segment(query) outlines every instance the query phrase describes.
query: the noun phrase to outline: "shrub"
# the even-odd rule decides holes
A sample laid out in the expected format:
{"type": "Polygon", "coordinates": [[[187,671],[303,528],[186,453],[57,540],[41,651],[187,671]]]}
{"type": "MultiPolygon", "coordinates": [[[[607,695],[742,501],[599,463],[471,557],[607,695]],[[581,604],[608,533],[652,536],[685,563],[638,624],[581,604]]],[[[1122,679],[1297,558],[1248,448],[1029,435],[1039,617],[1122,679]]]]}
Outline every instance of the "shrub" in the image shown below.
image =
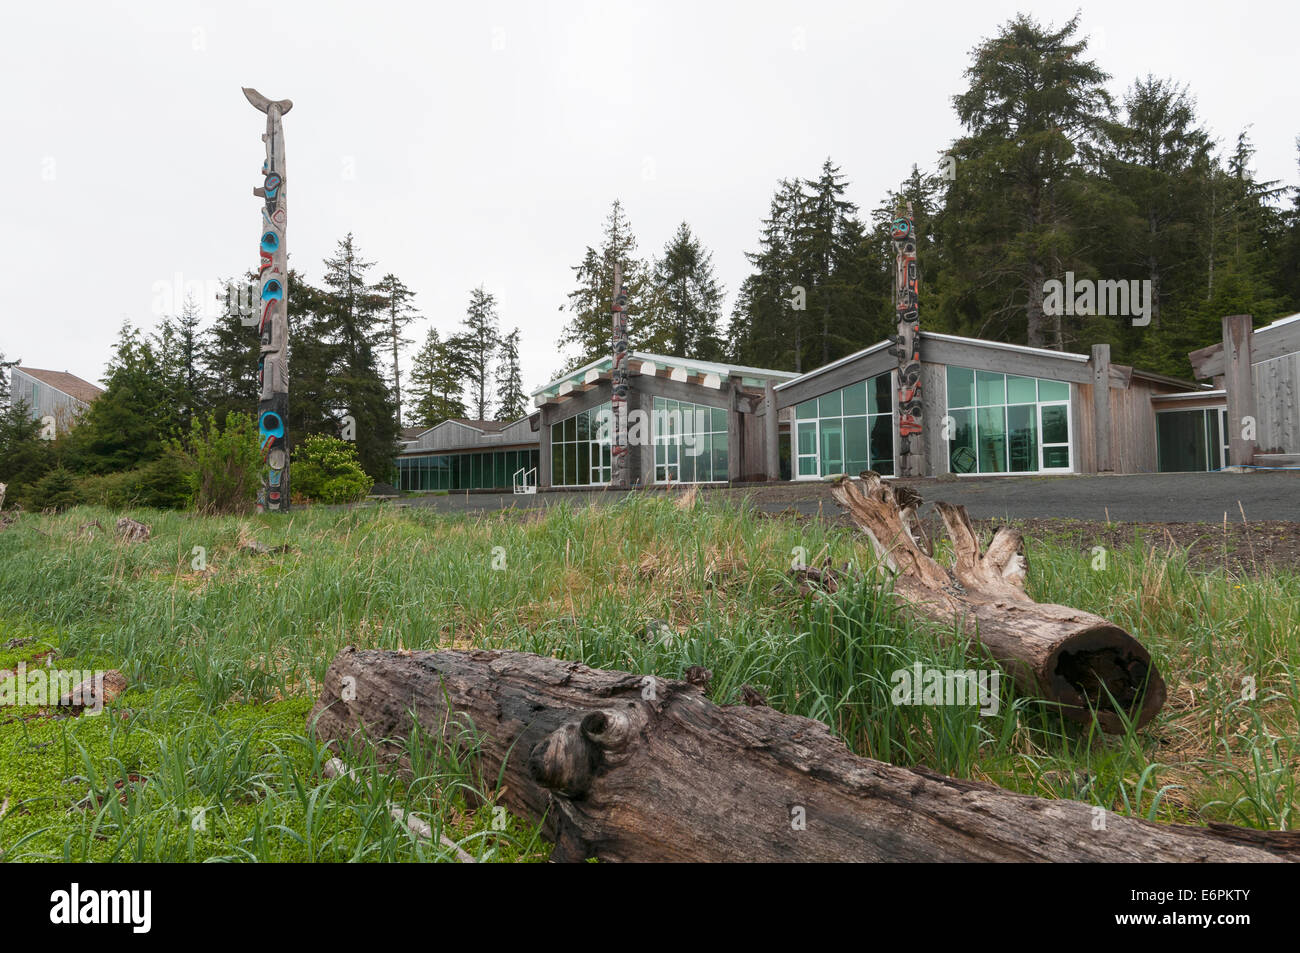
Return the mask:
{"type": "Polygon", "coordinates": [[[81,488],[75,475],[71,471],[58,466],[25,490],[25,503],[29,508],[39,511],[50,509],[58,512],[83,503],[81,488]]]}
{"type": "Polygon", "coordinates": [[[365,497],[373,485],[373,481],[361,468],[355,447],[352,443],[327,435],[310,435],[294,448],[290,487],[293,491],[316,502],[328,504],[341,504],[355,502],[365,497]]]}
{"type": "MultiPolygon", "coordinates": [[[[190,433],[184,441],[173,441],[164,460],[171,456],[185,481],[188,501],[204,514],[240,514],[250,512],[255,505],[262,462],[256,425],[250,415],[231,413],[226,416],[224,428],[219,427],[213,414],[204,421],[194,419],[190,433]]],[[[161,485],[166,483],[165,471],[161,469],[152,476],[161,485]]]]}

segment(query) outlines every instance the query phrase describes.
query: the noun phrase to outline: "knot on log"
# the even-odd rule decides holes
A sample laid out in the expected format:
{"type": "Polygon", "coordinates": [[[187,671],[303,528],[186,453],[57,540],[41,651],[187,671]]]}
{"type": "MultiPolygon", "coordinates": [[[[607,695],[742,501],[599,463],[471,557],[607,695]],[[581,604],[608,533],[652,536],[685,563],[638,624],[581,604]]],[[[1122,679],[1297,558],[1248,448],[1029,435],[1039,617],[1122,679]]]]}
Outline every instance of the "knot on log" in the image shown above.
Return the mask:
{"type": "Polygon", "coordinates": [[[545,787],[571,798],[580,798],[589,790],[597,772],[606,761],[615,761],[629,746],[637,733],[632,721],[625,713],[607,709],[591,711],[578,720],[568,722],[536,744],[529,755],[528,768],[531,777],[545,787]]]}

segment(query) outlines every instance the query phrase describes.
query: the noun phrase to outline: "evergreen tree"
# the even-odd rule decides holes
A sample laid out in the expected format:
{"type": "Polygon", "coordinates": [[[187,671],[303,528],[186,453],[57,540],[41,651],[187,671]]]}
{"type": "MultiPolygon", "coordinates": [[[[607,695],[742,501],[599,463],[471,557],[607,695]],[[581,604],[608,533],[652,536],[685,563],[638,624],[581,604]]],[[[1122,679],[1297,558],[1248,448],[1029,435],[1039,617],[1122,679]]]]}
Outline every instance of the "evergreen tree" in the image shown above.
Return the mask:
{"type": "Polygon", "coordinates": [[[387,273],[374,287],[383,300],[383,309],[386,321],[386,333],[392,356],[392,382],[398,421],[402,418],[401,374],[399,354],[402,346],[413,342],[402,336],[403,329],[418,317],[418,311],[410,304],[415,294],[392,273],[387,273]]]}
{"type": "Polygon", "coordinates": [[[451,339],[449,345],[463,360],[466,380],[470,387],[470,400],[475,419],[487,419],[491,392],[491,361],[500,341],[495,297],[481,286],[472,290],[462,332],[451,339]]]}
{"type": "Polygon", "coordinates": [[[70,460],[76,469],[98,474],[130,469],[158,458],[162,452],[164,439],[173,431],[175,419],[169,401],[170,391],[161,373],[161,367],[152,342],[128,323],[124,323],[104,380],[106,390],[89,407],[79,423],[68,435],[70,460]]]}
{"type": "Polygon", "coordinates": [[[376,481],[389,480],[397,445],[398,423],[392,396],[379,369],[376,347],[385,337],[385,317],[382,298],[367,284],[366,275],[374,264],[363,259],[351,232],[338,243],[334,257],[325,260],[324,288],[318,291],[301,283],[296,290],[297,305],[306,334],[299,332],[298,338],[308,344],[315,335],[328,346],[320,355],[309,354],[308,368],[298,367],[299,380],[308,379],[308,391],[296,398],[293,383],[294,365],[303,354],[291,350],[290,420],[295,417],[295,405],[314,386],[320,387],[320,409],[326,414],[326,421],[305,421],[299,437],[322,432],[338,437],[348,416],[355,422],[356,452],[364,470],[376,481]],[[329,370],[326,380],[311,381],[309,376],[328,360],[329,370]]]}
{"type": "Polygon", "coordinates": [[[0,406],[0,473],[7,485],[6,498],[10,504],[27,501],[27,489],[37,483],[56,464],[56,454],[52,442],[41,438],[41,422],[32,417],[30,407],[24,399],[19,398],[0,406]]]}
{"type": "Polygon", "coordinates": [[[742,282],[727,334],[729,351],[735,361],[746,364],[802,370],[807,318],[807,290],[795,270],[794,249],[796,223],[803,199],[802,189],[798,181],[782,178],[771,201],[768,215],[764,220],[758,251],[746,254],[755,271],[742,282]]]}
{"type": "MultiPolygon", "coordinates": [[[[257,327],[244,324],[239,310],[241,297],[245,302],[253,302],[252,289],[253,273],[248,273],[242,280],[230,279],[225,282],[226,292],[220,299],[223,303],[222,314],[205,330],[199,333],[196,363],[198,403],[222,422],[231,412],[255,416],[258,402],[257,369],[259,342],[257,327]]],[[[289,278],[291,294],[297,291],[297,275],[291,271],[289,278]]],[[[291,353],[296,349],[297,343],[291,329],[290,340],[291,353]]],[[[248,316],[250,321],[260,319],[260,311],[248,316]]],[[[295,396],[291,386],[290,407],[292,412],[295,396]]],[[[291,312],[290,325],[292,330],[295,315],[291,312]]],[[[290,370],[292,374],[296,363],[291,359],[290,370]]],[[[296,302],[291,299],[291,309],[296,309],[296,302]]]]}
{"type": "Polygon", "coordinates": [[[500,338],[499,359],[496,381],[498,400],[497,420],[514,421],[527,414],[527,401],[523,389],[519,360],[519,328],[515,329],[500,338]]]}
{"type": "Polygon", "coordinates": [[[712,255],[693,234],[686,222],[682,222],[653,267],[653,294],[657,303],[653,326],[643,329],[641,345],[650,351],[705,360],[721,360],[724,355],[719,327],[723,289],[714,276],[712,255]]]}
{"type": "Polygon", "coordinates": [[[460,395],[466,371],[461,354],[442,341],[437,329],[430,327],[424,344],[414,358],[410,374],[413,398],[413,405],[408,416],[408,423],[417,426],[433,426],[447,419],[460,419],[469,416],[460,395]]]}
{"type": "Polygon", "coordinates": [[[623,283],[628,292],[628,323],[629,343],[639,347],[641,319],[650,315],[653,305],[649,296],[648,267],[636,254],[637,243],[620,201],[615,200],[605,223],[600,248],[587,247],[581,263],[572,267],[579,285],[569,295],[568,309],[573,316],[560,336],[560,347],[575,349],[575,356],[567,365],[574,368],[611,355],[613,278],[615,264],[621,265],[623,283]]]}
{"type": "Polygon", "coordinates": [[[1044,28],[1028,16],[1019,15],[974,50],[974,60],[965,73],[971,86],[954,100],[959,118],[968,134],[953,145],[957,173],[946,198],[945,231],[951,256],[968,290],[965,306],[975,320],[993,320],[992,334],[1005,340],[1021,336],[1029,346],[1063,348],[1061,317],[1044,314],[1044,282],[1076,264],[1080,234],[1077,211],[1086,198],[1078,148],[1096,134],[1113,109],[1104,85],[1109,76],[1086,57],[1087,39],[1076,39],[1078,15],[1058,29],[1044,28]]]}
{"type": "Polygon", "coordinates": [[[826,364],[832,359],[832,353],[844,350],[844,335],[837,335],[833,314],[836,298],[843,296],[844,285],[852,280],[846,264],[861,233],[855,218],[858,207],[844,198],[845,182],[838,169],[829,158],[824,162],[819,178],[802,182],[803,193],[797,207],[791,250],[794,269],[807,289],[809,310],[814,317],[810,329],[815,338],[813,353],[809,355],[815,364],[826,364]]]}

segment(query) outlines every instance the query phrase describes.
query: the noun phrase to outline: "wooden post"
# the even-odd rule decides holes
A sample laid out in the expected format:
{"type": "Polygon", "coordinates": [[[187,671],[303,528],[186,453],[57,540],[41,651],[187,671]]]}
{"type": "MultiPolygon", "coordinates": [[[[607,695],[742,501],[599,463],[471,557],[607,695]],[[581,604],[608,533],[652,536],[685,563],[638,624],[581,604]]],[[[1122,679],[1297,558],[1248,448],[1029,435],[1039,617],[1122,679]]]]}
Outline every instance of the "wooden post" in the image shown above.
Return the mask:
{"type": "Polygon", "coordinates": [[[1256,449],[1257,411],[1252,372],[1252,344],[1253,324],[1251,315],[1230,315],[1222,318],[1223,352],[1225,365],[1226,421],[1229,450],[1229,465],[1239,466],[1253,464],[1256,449]]]}
{"type": "Polygon", "coordinates": [[[768,378],[765,382],[764,403],[764,421],[763,425],[765,474],[769,481],[780,481],[779,430],[779,417],[774,382],[768,378]]]}
{"type": "Polygon", "coordinates": [[[896,253],[895,301],[898,333],[894,350],[898,365],[899,476],[926,476],[926,455],[923,438],[922,368],[920,355],[918,277],[913,212],[910,201],[905,210],[893,220],[891,237],[896,253]]]}
{"type": "Polygon", "coordinates": [[[242,88],[248,101],[267,116],[264,137],[266,155],[262,169],[264,184],[254,190],[254,196],[264,199],[258,281],[262,314],[259,325],[260,342],[258,422],[264,468],[258,499],[258,512],[288,512],[290,505],[288,415],[288,271],[285,239],[287,219],[286,172],[282,118],[293,106],[290,100],[271,101],[252,88],[242,88]]]}
{"type": "Polygon", "coordinates": [[[611,405],[613,420],[613,437],[611,451],[611,486],[625,488],[629,486],[628,471],[627,417],[628,399],[628,342],[626,309],[627,299],[626,289],[623,284],[621,266],[615,262],[611,309],[613,320],[612,337],[611,405]]]}
{"type": "Polygon", "coordinates": [[[1111,364],[1110,345],[1104,343],[1091,346],[1091,362],[1093,373],[1092,391],[1094,434],[1095,468],[1096,472],[1109,472],[1115,469],[1111,454],[1112,443],[1111,438],[1112,429],[1110,387],[1109,381],[1111,364]]]}

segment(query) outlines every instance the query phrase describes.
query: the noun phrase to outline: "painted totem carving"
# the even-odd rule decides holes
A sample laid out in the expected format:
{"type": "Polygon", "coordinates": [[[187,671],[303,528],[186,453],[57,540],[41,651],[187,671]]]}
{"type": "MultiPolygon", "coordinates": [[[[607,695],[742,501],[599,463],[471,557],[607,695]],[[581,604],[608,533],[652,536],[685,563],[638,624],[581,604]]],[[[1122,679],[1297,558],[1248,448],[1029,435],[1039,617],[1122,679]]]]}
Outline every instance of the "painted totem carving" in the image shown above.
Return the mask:
{"type": "Polygon", "coordinates": [[[923,411],[919,324],[918,275],[913,209],[910,202],[892,223],[891,238],[896,254],[896,271],[895,294],[897,330],[893,352],[897,360],[898,382],[899,476],[925,476],[925,453],[923,441],[923,411]]]}
{"type": "Polygon", "coordinates": [[[249,102],[266,115],[266,133],[262,136],[267,154],[262,168],[263,186],[254,189],[254,195],[264,200],[258,278],[258,305],[261,309],[260,336],[258,422],[264,468],[258,498],[258,512],[287,512],[290,507],[289,452],[287,425],[288,403],[288,272],[285,240],[287,211],[284,142],[281,118],[293,108],[290,100],[271,101],[252,88],[242,88],[249,102]]]}
{"type": "Polygon", "coordinates": [[[627,293],[622,281],[621,267],[617,263],[614,267],[614,279],[611,309],[613,320],[612,336],[611,407],[613,419],[613,436],[611,450],[611,485],[617,487],[628,487],[628,436],[627,432],[628,408],[628,366],[627,293]]]}

